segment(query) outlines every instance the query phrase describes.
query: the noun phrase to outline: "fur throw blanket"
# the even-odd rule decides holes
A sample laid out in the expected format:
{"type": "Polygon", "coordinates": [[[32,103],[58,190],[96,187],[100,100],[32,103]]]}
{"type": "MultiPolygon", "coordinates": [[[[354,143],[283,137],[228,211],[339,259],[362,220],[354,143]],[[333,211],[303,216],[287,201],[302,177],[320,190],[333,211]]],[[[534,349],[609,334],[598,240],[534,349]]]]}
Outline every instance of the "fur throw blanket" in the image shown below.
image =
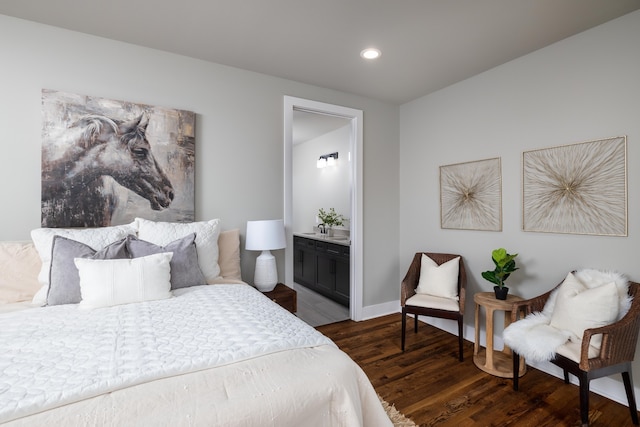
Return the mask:
{"type": "MultiPolygon", "coordinates": [[[[615,283],[618,298],[612,300],[618,306],[610,308],[615,311],[615,321],[620,320],[628,311],[631,305],[631,298],[628,294],[628,279],[620,273],[590,269],[584,269],[568,275],[563,284],[554,290],[547,301],[542,312],[534,312],[505,328],[503,335],[504,343],[517,353],[523,356],[528,360],[540,362],[552,360],[556,353],[556,349],[569,341],[580,341],[583,337],[568,327],[564,328],[552,321],[559,294],[566,282],[578,280],[587,289],[594,289],[604,285],[615,283]]],[[[595,341],[595,335],[591,343],[595,341]]]]}

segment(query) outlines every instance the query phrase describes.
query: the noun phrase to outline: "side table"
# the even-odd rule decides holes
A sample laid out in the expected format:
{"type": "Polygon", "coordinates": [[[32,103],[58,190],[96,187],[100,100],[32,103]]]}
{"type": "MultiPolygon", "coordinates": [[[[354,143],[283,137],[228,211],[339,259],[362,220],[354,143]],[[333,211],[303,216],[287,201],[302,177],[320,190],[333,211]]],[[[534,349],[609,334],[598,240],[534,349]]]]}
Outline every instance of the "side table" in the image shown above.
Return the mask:
{"type": "MultiPolygon", "coordinates": [[[[512,351],[506,344],[501,352],[494,350],[494,312],[497,310],[504,311],[504,323],[505,329],[511,322],[512,303],[523,299],[518,296],[509,294],[506,300],[497,300],[493,292],[482,292],[474,294],[475,310],[475,332],[474,355],[473,359],[476,366],[480,369],[490,374],[505,378],[513,378],[512,351]],[[486,312],[486,349],[481,348],[479,344],[479,316],[481,307],[484,307],[486,312]]],[[[526,366],[524,358],[520,358],[519,376],[523,376],[526,371],[526,366]]]]}
{"type": "Polygon", "coordinates": [[[264,292],[262,293],[273,301],[289,311],[294,314],[297,310],[297,294],[295,290],[279,282],[272,291],[264,292]]]}

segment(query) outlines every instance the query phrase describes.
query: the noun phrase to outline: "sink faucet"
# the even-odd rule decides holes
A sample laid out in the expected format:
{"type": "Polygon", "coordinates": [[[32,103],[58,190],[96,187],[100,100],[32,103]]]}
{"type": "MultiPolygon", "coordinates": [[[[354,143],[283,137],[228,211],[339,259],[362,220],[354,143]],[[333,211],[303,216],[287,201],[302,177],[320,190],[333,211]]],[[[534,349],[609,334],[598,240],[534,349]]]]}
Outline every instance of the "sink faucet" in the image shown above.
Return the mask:
{"type": "Polygon", "coordinates": [[[319,230],[320,228],[320,233],[322,234],[326,234],[326,228],[325,224],[319,224],[318,227],[319,230]]]}

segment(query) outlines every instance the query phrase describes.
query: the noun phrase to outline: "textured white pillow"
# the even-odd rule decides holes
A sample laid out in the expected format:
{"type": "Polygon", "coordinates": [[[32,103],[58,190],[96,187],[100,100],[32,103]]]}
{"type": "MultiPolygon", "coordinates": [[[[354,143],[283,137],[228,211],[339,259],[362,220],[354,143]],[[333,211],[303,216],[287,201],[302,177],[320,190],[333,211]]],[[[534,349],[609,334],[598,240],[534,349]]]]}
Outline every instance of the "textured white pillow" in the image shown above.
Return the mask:
{"type": "MultiPolygon", "coordinates": [[[[570,331],[572,335],[570,339],[575,342],[581,341],[585,329],[594,328],[610,324],[617,320],[619,309],[619,298],[616,284],[612,282],[592,288],[588,288],[570,272],[559,289],[549,325],[561,330],[570,331]]],[[[600,349],[602,335],[597,335],[592,337],[590,344],[600,349]]]]}
{"type": "Polygon", "coordinates": [[[421,268],[418,286],[416,289],[416,293],[454,299],[458,301],[458,290],[459,262],[460,256],[439,265],[425,254],[422,254],[421,261],[421,268]]]}
{"type": "Polygon", "coordinates": [[[185,223],[156,222],[139,218],[135,218],[138,230],[138,238],[160,246],[165,246],[171,242],[186,236],[192,233],[196,234],[195,244],[198,255],[198,261],[200,268],[208,283],[215,281],[220,275],[220,270],[218,262],[219,255],[218,244],[218,240],[220,232],[219,219],[215,219],[208,221],[185,223]]]}
{"type": "Polygon", "coordinates": [[[79,304],[81,308],[90,309],[144,301],[171,298],[170,263],[173,253],[166,252],[132,259],[125,259],[103,260],[83,258],[75,258],[74,261],[79,271],[82,300],[79,304]]]}
{"type": "Polygon", "coordinates": [[[87,245],[97,252],[108,245],[125,237],[130,234],[136,234],[138,224],[134,223],[124,225],[96,228],[41,228],[32,230],[31,235],[33,242],[42,262],[42,266],[38,276],[38,280],[43,287],[38,292],[34,297],[33,303],[41,305],[45,303],[48,290],[51,258],[53,241],[54,236],[58,235],[87,245]]]}

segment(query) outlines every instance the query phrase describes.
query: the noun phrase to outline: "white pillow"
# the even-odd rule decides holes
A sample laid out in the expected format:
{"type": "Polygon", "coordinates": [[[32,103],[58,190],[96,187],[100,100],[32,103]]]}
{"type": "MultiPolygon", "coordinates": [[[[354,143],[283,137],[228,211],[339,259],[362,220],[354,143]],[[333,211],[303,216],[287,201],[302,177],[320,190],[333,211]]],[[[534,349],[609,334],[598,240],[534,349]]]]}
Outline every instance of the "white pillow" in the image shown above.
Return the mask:
{"type": "MultiPolygon", "coordinates": [[[[619,312],[616,320],[622,319],[630,309],[631,303],[633,298],[628,294],[628,278],[623,274],[613,271],[590,269],[579,269],[572,275],[589,289],[613,282],[615,283],[618,290],[619,302],[619,312]]],[[[550,295],[544,307],[543,313],[550,318],[553,312],[557,296],[560,286],[558,286],[550,295]]]]}
{"type": "MultiPolygon", "coordinates": [[[[575,342],[581,341],[585,329],[594,328],[610,324],[617,319],[619,311],[619,298],[616,284],[612,282],[592,288],[586,286],[570,272],[558,290],[557,296],[551,319],[550,325],[558,329],[572,332],[571,340],[575,342]]],[[[595,347],[600,348],[603,335],[599,334],[592,337],[590,344],[595,347]]]]}
{"type": "Polygon", "coordinates": [[[33,303],[41,305],[45,303],[48,289],[53,240],[54,236],[58,235],[90,246],[93,250],[98,251],[110,244],[123,238],[130,234],[136,234],[137,228],[135,221],[130,224],[107,227],[95,228],[41,228],[32,230],[31,235],[33,242],[42,262],[41,270],[38,276],[38,280],[42,287],[36,294],[33,299],[33,303]]]}
{"type": "Polygon", "coordinates": [[[219,255],[218,244],[218,239],[220,232],[219,219],[215,219],[208,221],[184,223],[156,222],[140,218],[135,219],[138,230],[138,238],[160,246],[165,246],[174,241],[184,237],[192,233],[196,234],[195,242],[199,266],[208,283],[215,281],[220,275],[220,270],[218,262],[219,255]]]}
{"type": "Polygon", "coordinates": [[[421,261],[421,267],[419,281],[418,285],[416,289],[416,293],[454,299],[458,301],[458,288],[459,262],[460,256],[439,265],[425,254],[422,254],[421,261]]]}
{"type": "Polygon", "coordinates": [[[170,263],[173,253],[169,252],[156,254],[132,259],[121,259],[105,260],[82,258],[75,258],[74,261],[79,271],[82,300],[79,304],[79,308],[90,309],[144,301],[171,298],[170,263]]]}

